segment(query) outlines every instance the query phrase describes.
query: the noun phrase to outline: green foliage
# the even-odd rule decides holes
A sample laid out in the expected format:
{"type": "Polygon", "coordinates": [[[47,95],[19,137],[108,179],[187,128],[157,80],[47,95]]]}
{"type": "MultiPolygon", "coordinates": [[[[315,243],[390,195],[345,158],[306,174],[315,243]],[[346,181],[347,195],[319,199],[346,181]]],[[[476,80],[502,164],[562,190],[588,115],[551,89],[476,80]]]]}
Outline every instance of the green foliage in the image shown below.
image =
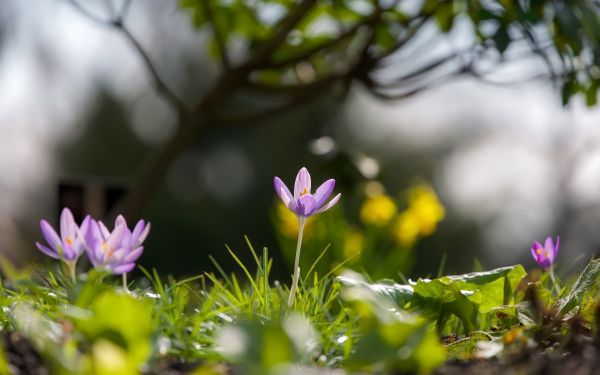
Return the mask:
{"type": "MultiPolygon", "coordinates": [[[[247,374],[288,373],[308,368],[345,368],[349,373],[380,372],[429,373],[449,359],[489,358],[528,348],[573,348],[575,333],[595,322],[598,308],[597,286],[600,274],[600,261],[592,260],[574,283],[554,293],[545,274],[539,280],[527,274],[520,265],[467,274],[419,280],[403,285],[392,281],[368,282],[351,270],[336,278],[337,268],[320,277],[313,266],[304,273],[293,308],[287,306],[288,287],[270,278],[272,262],[266,249],[259,255],[248,240],[248,247],[254,261],[252,268],[241,262],[235,251],[227,249],[239,267],[239,274],[205,274],[183,280],[160,276],[157,271],[142,270],[147,277],[134,283],[131,292],[124,291],[110,275],[93,271],[80,275],[75,285],[60,272],[36,270],[14,272],[0,284],[0,322],[4,332],[17,332],[25,337],[41,355],[53,374],[129,374],[158,367],[166,361],[174,359],[197,365],[198,373],[214,373],[217,364],[224,362],[247,374]]],[[[0,373],[5,373],[6,361],[0,350],[0,373]]]]}
{"type": "MultiPolygon", "coordinates": [[[[347,0],[323,1],[302,2],[307,9],[263,65],[255,67],[254,78],[258,82],[280,85],[310,81],[317,77],[324,77],[337,74],[345,68],[351,69],[352,63],[366,56],[368,64],[358,64],[367,72],[356,70],[356,78],[365,81],[367,87],[381,95],[376,82],[364,78],[377,69],[380,60],[401,49],[420,31],[432,23],[438,26],[440,38],[454,30],[457,24],[469,23],[476,47],[496,51],[500,55],[508,55],[511,46],[520,43],[527,46],[546,63],[549,75],[559,89],[566,104],[574,95],[581,94],[591,106],[595,103],[600,80],[600,26],[599,5],[589,1],[502,1],[460,0],[442,1],[432,0],[422,1],[417,9],[410,9],[404,2],[347,0]]],[[[198,28],[212,30],[213,40],[209,47],[212,55],[220,56],[228,51],[232,40],[242,40],[250,54],[267,44],[299,7],[299,2],[280,0],[245,1],[241,0],[180,0],[180,6],[189,12],[193,24],[198,28]]],[[[425,67],[430,62],[422,62],[423,73],[416,76],[422,78],[433,72],[435,67],[425,67]]],[[[467,66],[462,73],[475,68],[467,66]]]]}
{"type": "Polygon", "coordinates": [[[514,292],[516,287],[526,274],[522,266],[505,267],[485,272],[476,272],[463,275],[447,276],[431,280],[427,279],[421,279],[408,285],[392,284],[370,284],[345,277],[341,278],[342,282],[349,285],[360,286],[376,293],[387,297],[403,309],[421,311],[427,317],[436,321],[438,332],[450,332],[454,329],[452,315],[460,320],[463,326],[463,330],[467,334],[477,329],[489,328],[489,320],[486,315],[495,308],[514,303],[514,292]]]}
{"type": "Polygon", "coordinates": [[[557,307],[561,316],[567,313],[576,306],[581,303],[585,295],[598,289],[598,277],[600,274],[600,259],[592,259],[588,264],[572,287],[570,289],[567,295],[557,301],[557,307]]]}

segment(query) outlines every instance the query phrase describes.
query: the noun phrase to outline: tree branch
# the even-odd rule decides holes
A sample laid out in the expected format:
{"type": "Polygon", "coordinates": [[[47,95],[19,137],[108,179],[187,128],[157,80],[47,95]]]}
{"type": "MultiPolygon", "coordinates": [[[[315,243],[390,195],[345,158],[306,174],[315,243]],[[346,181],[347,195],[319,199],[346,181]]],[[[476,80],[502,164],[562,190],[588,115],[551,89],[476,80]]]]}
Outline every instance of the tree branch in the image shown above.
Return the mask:
{"type": "MultiPolygon", "coordinates": [[[[186,116],[189,111],[184,103],[167,85],[158,72],[150,57],[138,41],[124,24],[124,18],[127,14],[132,0],[126,0],[119,15],[114,16],[114,18],[106,20],[94,14],[85,8],[76,0],[65,0],[83,15],[97,23],[107,27],[111,27],[119,31],[132,46],[143,62],[151,78],[154,87],[158,95],[162,97],[174,108],[180,117],[186,116]]],[[[113,3],[106,2],[109,5],[113,3]]]]}
{"type": "Polygon", "coordinates": [[[217,45],[219,52],[224,71],[229,71],[231,67],[227,52],[226,44],[217,26],[216,20],[213,13],[209,0],[202,0],[201,2],[205,13],[207,18],[208,19],[213,31],[213,36],[217,45]]]}
{"type": "Polygon", "coordinates": [[[286,39],[291,31],[298,25],[313,6],[317,0],[302,0],[286,18],[284,18],[278,27],[274,35],[269,39],[249,58],[244,67],[251,70],[269,60],[272,54],[286,39]]]}

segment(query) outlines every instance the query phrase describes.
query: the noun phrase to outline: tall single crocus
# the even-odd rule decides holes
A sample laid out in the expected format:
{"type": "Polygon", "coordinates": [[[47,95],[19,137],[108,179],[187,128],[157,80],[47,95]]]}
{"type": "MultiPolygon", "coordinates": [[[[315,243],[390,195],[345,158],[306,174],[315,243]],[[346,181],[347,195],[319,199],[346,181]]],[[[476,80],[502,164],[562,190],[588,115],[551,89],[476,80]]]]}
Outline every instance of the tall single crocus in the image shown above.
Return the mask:
{"type": "Polygon", "coordinates": [[[92,220],[89,215],[83,220],[81,226],[77,226],[72,213],[68,208],[64,208],[61,214],[60,221],[60,237],[51,225],[45,220],[40,220],[40,227],[44,238],[49,246],[36,242],[38,249],[50,257],[64,261],[69,269],[72,279],[75,280],[76,274],[76,263],[79,257],[85,250],[85,242],[84,237],[88,230],[92,220]]]}
{"type": "Polygon", "coordinates": [[[339,201],[341,194],[338,194],[330,200],[328,200],[332,193],[335,186],[335,179],[330,179],[326,181],[318,187],[314,194],[311,193],[311,178],[307,168],[301,168],[296,177],[293,196],[288,188],[279,177],[274,177],[274,185],[276,193],[289,210],[297,215],[299,222],[299,228],[294,267],[294,273],[288,301],[290,307],[293,303],[300,273],[299,262],[303,232],[305,222],[308,217],[314,215],[324,212],[332,207],[339,201]]]}
{"type": "Polygon", "coordinates": [[[123,274],[124,286],[126,289],[126,273],[131,271],[135,266],[136,261],[141,255],[144,249],[142,244],[148,235],[150,230],[150,223],[146,223],[142,220],[138,221],[132,232],[127,226],[126,220],[121,215],[116,219],[114,228],[111,232],[101,221],[96,221],[92,220],[86,236],[86,243],[89,258],[94,267],[101,269],[105,269],[115,274],[123,274]]]}

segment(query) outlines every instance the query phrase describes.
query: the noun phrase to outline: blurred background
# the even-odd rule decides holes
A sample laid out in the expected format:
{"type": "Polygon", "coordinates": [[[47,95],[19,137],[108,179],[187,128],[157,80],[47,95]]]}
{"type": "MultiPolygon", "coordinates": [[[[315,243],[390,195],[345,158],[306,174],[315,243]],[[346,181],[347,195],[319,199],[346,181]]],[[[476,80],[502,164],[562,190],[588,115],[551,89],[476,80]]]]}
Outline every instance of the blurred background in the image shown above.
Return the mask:
{"type": "MultiPolygon", "coordinates": [[[[214,269],[209,253],[228,270],[234,267],[223,245],[229,244],[243,260],[251,260],[244,238],[245,234],[259,251],[266,246],[275,258],[274,273],[280,278],[288,276],[295,238],[293,225],[285,229],[286,215],[278,207],[271,180],[276,174],[291,186],[299,167],[308,166],[315,184],[334,177],[343,196],[340,206],[318,218],[313,238],[308,237],[303,261],[311,263],[331,241],[326,270],[361,251],[365,252],[348,263],[382,277],[417,277],[436,273],[444,257],[446,273],[472,271],[475,259],[488,268],[521,262],[528,268],[535,267],[528,250],[534,240],[561,236],[560,271],[578,267],[600,249],[600,111],[576,96],[564,107],[559,92],[550,80],[526,80],[547,69],[542,60],[532,55],[493,71],[492,83],[462,75],[401,100],[387,101],[378,98],[360,85],[350,85],[344,100],[325,96],[300,107],[256,123],[205,129],[195,143],[177,156],[141,216],[153,224],[141,265],[176,275],[191,275],[214,269]],[[430,229],[415,229],[412,241],[406,214],[423,193],[430,229]],[[395,259],[397,269],[372,271],[383,254],[405,254],[395,259]]],[[[62,205],[100,215],[126,191],[149,155],[175,132],[176,112],[156,94],[141,58],[115,29],[91,20],[66,0],[2,0],[0,4],[0,252],[20,266],[32,259],[43,259],[33,244],[40,239],[39,220],[46,217],[56,224],[62,205]]],[[[189,103],[194,103],[214,84],[220,72],[219,61],[209,53],[210,29],[194,27],[190,14],[174,1],[148,0],[131,2],[126,25],[148,53],[164,80],[189,103]]],[[[451,32],[442,35],[434,25],[423,28],[418,46],[393,56],[382,74],[414,64],[420,48],[442,51],[466,44],[473,38],[465,22],[457,21],[451,32]]],[[[88,11],[101,17],[109,12],[104,1],[81,1],[88,11]]],[[[508,49],[522,54],[525,45],[514,42],[508,49]]]]}

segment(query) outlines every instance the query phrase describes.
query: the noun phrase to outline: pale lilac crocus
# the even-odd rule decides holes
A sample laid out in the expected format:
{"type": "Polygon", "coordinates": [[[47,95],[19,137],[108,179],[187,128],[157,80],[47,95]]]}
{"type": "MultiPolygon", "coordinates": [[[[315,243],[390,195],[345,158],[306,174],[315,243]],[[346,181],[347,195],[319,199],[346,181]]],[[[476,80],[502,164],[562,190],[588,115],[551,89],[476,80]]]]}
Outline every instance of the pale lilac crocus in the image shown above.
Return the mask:
{"type": "Polygon", "coordinates": [[[283,181],[278,177],[274,177],[274,185],[276,192],[286,207],[296,214],[300,218],[304,218],[321,213],[331,208],[339,201],[341,194],[338,194],[328,202],[327,201],[332,193],[335,186],[335,179],[330,179],[326,181],[318,187],[314,194],[311,193],[311,178],[307,168],[301,168],[296,177],[293,195],[283,181]]]}
{"type": "Polygon", "coordinates": [[[556,245],[551,237],[547,237],[543,246],[537,241],[535,241],[531,249],[531,254],[534,259],[542,268],[547,269],[551,268],[555,260],[559,250],[560,239],[557,235],[556,245]]]}
{"type": "Polygon", "coordinates": [[[88,230],[92,220],[89,215],[85,217],[80,227],[76,223],[72,213],[68,208],[64,208],[60,217],[60,237],[51,225],[45,220],[40,220],[40,227],[44,238],[49,246],[36,242],[36,245],[40,251],[53,258],[62,260],[68,266],[72,279],[75,281],[76,263],[81,254],[85,251],[85,242],[84,237],[88,230]]]}
{"type": "Polygon", "coordinates": [[[330,179],[326,181],[318,187],[314,194],[311,193],[311,178],[307,169],[303,167],[297,174],[294,186],[294,195],[278,176],[274,177],[274,186],[277,194],[287,208],[297,215],[299,222],[299,228],[297,245],[295,257],[294,272],[288,302],[289,307],[293,304],[296,290],[300,273],[299,262],[303,232],[305,222],[307,217],[324,212],[333,207],[339,200],[342,194],[338,194],[328,201],[332,193],[335,186],[335,179],[330,179]]]}
{"type": "Polygon", "coordinates": [[[115,274],[120,274],[124,275],[132,270],[135,266],[137,260],[141,255],[144,249],[142,244],[148,235],[150,228],[150,224],[140,220],[136,225],[132,232],[127,226],[126,220],[121,216],[116,219],[114,228],[112,232],[100,221],[96,221],[92,220],[86,238],[88,256],[92,264],[95,268],[107,270],[115,274]]]}

